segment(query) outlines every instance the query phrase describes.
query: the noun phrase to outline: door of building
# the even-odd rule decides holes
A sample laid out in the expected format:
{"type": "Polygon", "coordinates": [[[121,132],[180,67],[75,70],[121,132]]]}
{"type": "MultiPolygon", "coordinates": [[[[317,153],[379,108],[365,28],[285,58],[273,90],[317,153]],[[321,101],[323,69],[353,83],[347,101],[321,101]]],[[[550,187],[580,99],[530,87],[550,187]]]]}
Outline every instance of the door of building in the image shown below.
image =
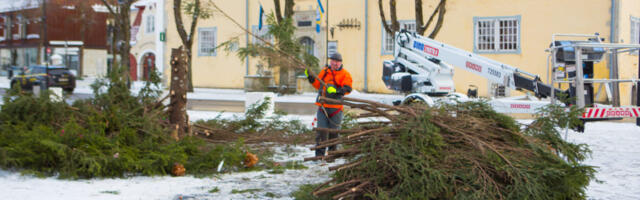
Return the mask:
{"type": "Polygon", "coordinates": [[[149,81],[150,79],[151,71],[152,73],[154,69],[155,71],[155,55],[152,53],[146,53],[143,57],[141,62],[143,63],[142,67],[143,75],[142,79],[146,81],[149,81]]]}

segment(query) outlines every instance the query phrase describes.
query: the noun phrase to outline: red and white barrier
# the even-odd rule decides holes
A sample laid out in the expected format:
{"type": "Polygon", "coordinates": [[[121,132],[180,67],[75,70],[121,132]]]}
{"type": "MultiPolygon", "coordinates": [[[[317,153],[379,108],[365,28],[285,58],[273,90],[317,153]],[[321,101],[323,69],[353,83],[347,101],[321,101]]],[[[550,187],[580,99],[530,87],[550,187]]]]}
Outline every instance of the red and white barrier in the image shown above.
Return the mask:
{"type": "Polygon", "coordinates": [[[609,108],[585,108],[585,112],[583,113],[582,118],[589,119],[593,119],[616,118],[638,118],[640,115],[640,107],[611,107],[609,108]]]}

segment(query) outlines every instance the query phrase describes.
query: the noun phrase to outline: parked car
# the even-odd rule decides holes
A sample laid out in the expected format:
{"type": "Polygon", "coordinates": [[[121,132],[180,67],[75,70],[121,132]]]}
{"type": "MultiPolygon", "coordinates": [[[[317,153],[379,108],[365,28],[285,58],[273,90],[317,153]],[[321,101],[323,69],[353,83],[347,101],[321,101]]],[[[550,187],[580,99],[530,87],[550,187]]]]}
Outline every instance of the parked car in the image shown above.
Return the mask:
{"type": "Polygon", "coordinates": [[[46,66],[37,65],[35,66],[31,66],[27,68],[17,69],[11,73],[14,76],[10,78],[10,82],[12,87],[16,87],[20,86],[25,90],[32,90],[33,86],[37,85],[42,88],[57,87],[61,87],[65,92],[72,93],[75,88],[76,84],[76,80],[75,76],[71,73],[69,69],[61,66],[48,66],[48,75],[46,66]],[[48,81],[48,85],[44,85],[48,81]]]}

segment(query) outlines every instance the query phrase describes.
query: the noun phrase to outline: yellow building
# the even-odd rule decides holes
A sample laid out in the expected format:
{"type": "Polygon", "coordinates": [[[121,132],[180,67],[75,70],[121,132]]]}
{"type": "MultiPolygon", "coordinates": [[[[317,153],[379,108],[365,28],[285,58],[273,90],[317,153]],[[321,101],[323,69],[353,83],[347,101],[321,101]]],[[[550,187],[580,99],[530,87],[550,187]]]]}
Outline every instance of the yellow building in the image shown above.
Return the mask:
{"type": "Polygon", "coordinates": [[[132,37],[130,42],[132,46],[130,51],[131,55],[131,68],[133,68],[130,72],[133,80],[148,80],[151,71],[153,70],[164,71],[164,64],[163,60],[164,50],[161,34],[165,29],[155,28],[163,26],[164,21],[158,18],[157,16],[164,16],[164,0],[141,0],[134,3],[130,12],[130,21],[132,24],[132,37]]]}
{"type": "MultiPolygon", "coordinates": [[[[539,75],[543,81],[547,81],[547,66],[548,54],[544,51],[550,46],[552,33],[564,33],[599,34],[606,42],[623,43],[638,43],[640,35],[640,1],[633,0],[448,0],[443,27],[435,39],[443,42],[519,68],[528,72],[539,75]],[[510,45],[501,45],[497,43],[493,45],[477,45],[477,39],[484,34],[495,34],[512,38],[510,45]],[[479,32],[479,26],[488,26],[494,27],[490,32],[479,32]],[[501,31],[506,29],[515,31],[501,31]]],[[[393,39],[387,36],[382,26],[378,1],[372,0],[321,0],[326,12],[322,20],[322,33],[315,33],[315,21],[311,18],[312,28],[306,26],[309,19],[301,14],[314,15],[318,7],[317,0],[296,0],[294,22],[299,28],[300,40],[312,45],[316,56],[321,59],[321,64],[325,63],[327,37],[330,47],[334,47],[343,55],[344,65],[353,75],[355,90],[382,93],[391,93],[381,80],[383,60],[393,59],[393,39]],[[327,18],[329,28],[325,27],[327,18]]],[[[255,75],[260,60],[250,58],[240,59],[234,54],[212,48],[232,38],[239,38],[237,46],[243,46],[250,42],[256,41],[237,26],[217,12],[213,12],[213,16],[209,19],[199,21],[195,36],[193,65],[194,85],[198,87],[225,88],[243,88],[244,75],[255,75]]],[[[260,4],[267,13],[273,12],[273,0],[239,0],[237,1],[213,1],[246,29],[259,34],[265,33],[257,30],[260,4]]],[[[478,86],[480,95],[488,97],[491,93],[491,83],[482,77],[475,75],[460,68],[456,68],[454,79],[457,91],[464,93],[470,85],[478,86]]],[[[181,43],[175,27],[173,12],[173,1],[169,0],[164,3],[166,18],[166,40],[164,54],[164,64],[169,62],[170,48],[177,48],[181,43]]],[[[637,77],[638,58],[637,53],[623,53],[618,56],[619,78],[626,79],[637,77]]],[[[397,0],[398,19],[404,28],[415,29],[414,0],[397,0]]],[[[595,66],[595,78],[609,77],[610,55],[595,66]]],[[[627,106],[630,102],[631,84],[621,84],[620,89],[622,104],[627,106]]],[[[439,1],[433,0],[425,0],[423,7],[425,17],[429,16],[439,1]]],[[[384,1],[384,11],[390,20],[388,1],[384,1]]],[[[506,95],[520,95],[515,91],[508,91],[506,95]]],[[[213,10],[207,1],[202,1],[206,7],[213,10]]],[[[189,17],[185,15],[183,19],[189,25],[189,17]]],[[[164,71],[166,77],[170,72],[167,66],[164,71]]]]}

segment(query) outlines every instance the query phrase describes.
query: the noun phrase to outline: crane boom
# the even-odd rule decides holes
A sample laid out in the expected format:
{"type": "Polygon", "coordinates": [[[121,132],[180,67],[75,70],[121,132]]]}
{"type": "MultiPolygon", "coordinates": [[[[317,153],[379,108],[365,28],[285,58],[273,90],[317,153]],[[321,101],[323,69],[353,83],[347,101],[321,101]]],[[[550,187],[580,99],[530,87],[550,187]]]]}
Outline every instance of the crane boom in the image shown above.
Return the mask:
{"type": "Polygon", "coordinates": [[[384,61],[383,79],[389,88],[407,92],[420,92],[430,94],[441,94],[453,91],[453,83],[452,79],[453,71],[453,66],[458,67],[483,77],[491,81],[512,89],[525,90],[533,92],[537,97],[541,98],[550,97],[552,91],[555,91],[555,97],[569,95],[571,89],[565,90],[554,88],[550,85],[541,82],[539,76],[521,70],[517,68],[437,41],[412,32],[402,31],[396,33],[394,54],[395,60],[391,61],[384,61]]]}

